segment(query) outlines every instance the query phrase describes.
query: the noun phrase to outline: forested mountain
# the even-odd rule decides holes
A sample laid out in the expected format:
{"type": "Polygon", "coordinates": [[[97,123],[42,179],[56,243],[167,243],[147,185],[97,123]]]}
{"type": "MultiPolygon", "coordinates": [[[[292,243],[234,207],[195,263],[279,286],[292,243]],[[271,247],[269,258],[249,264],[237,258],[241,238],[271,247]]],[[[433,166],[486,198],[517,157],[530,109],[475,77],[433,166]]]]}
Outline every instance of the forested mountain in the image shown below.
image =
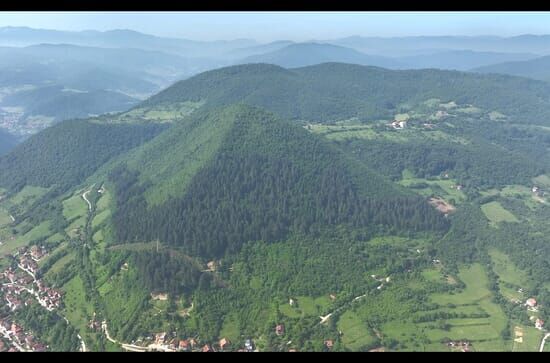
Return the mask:
{"type": "Polygon", "coordinates": [[[271,52],[250,56],[238,61],[243,64],[250,63],[265,63],[278,65],[287,68],[293,68],[314,65],[329,62],[334,62],[367,65],[389,68],[395,68],[400,67],[405,68],[405,64],[397,60],[390,58],[365,54],[350,48],[330,44],[316,43],[299,43],[289,45],[271,52]]]}
{"type": "Polygon", "coordinates": [[[16,190],[28,185],[48,187],[56,185],[64,189],[76,186],[99,167],[114,156],[142,143],[156,135],[164,127],[157,125],[104,125],[83,120],[75,121],[69,120],[49,128],[38,134],[31,137],[23,143],[14,148],[12,152],[0,158],[0,185],[16,190]]]}
{"type": "MultiPolygon", "coordinates": [[[[536,350],[542,337],[523,301],[533,296],[539,304],[535,315],[547,320],[550,312],[548,224],[550,178],[549,83],[518,77],[435,70],[393,70],[352,64],[326,63],[290,69],[268,64],[248,64],[212,70],[182,81],[124,112],[85,119],[63,121],[30,137],[0,159],[0,267],[16,269],[18,277],[28,274],[18,266],[26,252],[21,246],[40,246],[48,250],[34,276],[62,293],[61,305],[38,319],[39,305],[23,306],[14,314],[7,305],[0,308],[0,317],[9,316],[32,329],[54,348],[76,350],[81,338],[91,350],[171,350],[193,338],[195,351],[232,341],[224,350],[249,349],[247,338],[260,350],[288,351],[457,350],[450,343],[467,341],[471,350],[536,350]],[[516,327],[530,339],[517,349],[516,327]],[[163,331],[170,339],[160,342],[163,331]]],[[[49,96],[38,89],[19,91],[35,103],[49,96]]],[[[78,90],[52,87],[50,93],[78,94],[78,90]]]]}
{"type": "Polygon", "coordinates": [[[2,27],[0,31],[0,44],[10,46],[24,46],[43,43],[66,44],[73,44],[83,46],[114,48],[136,48],[148,50],[168,52],[178,54],[193,54],[197,56],[209,56],[222,54],[233,49],[256,45],[254,40],[240,39],[229,41],[219,41],[203,42],[184,39],[160,37],[124,29],[118,29],[107,31],[84,31],[76,32],[41,29],[36,29],[25,27],[2,27]]]}
{"type": "Polygon", "coordinates": [[[15,137],[9,133],[1,129],[0,130],[0,155],[7,153],[9,151],[16,145],[17,141],[15,137]]]}
{"type": "Polygon", "coordinates": [[[517,61],[523,61],[533,59],[539,56],[535,54],[529,53],[512,53],[486,52],[467,50],[452,50],[411,56],[401,57],[397,59],[406,65],[406,68],[425,68],[448,69],[454,70],[467,71],[473,68],[480,67],[502,62],[517,61]]]}
{"type": "Polygon", "coordinates": [[[287,118],[320,122],[331,122],[356,117],[362,120],[373,120],[390,117],[410,104],[433,98],[464,104],[471,104],[491,111],[497,110],[521,123],[547,124],[550,112],[547,107],[550,97],[550,84],[521,78],[501,75],[483,75],[453,71],[427,70],[411,70],[395,71],[374,67],[336,63],[326,63],[321,65],[292,69],[285,69],[274,65],[256,64],[234,66],[206,72],[178,83],[145,101],[146,106],[164,103],[205,100],[205,107],[214,107],[238,102],[242,102],[266,108],[287,118]]]}
{"type": "Polygon", "coordinates": [[[483,73],[498,73],[526,77],[539,80],[550,81],[550,56],[541,57],[522,61],[513,61],[494,64],[472,69],[472,71],[483,73]]]}
{"type": "MultiPolygon", "coordinates": [[[[204,131],[211,132],[218,123],[227,131],[213,144],[199,145],[207,150],[217,149],[187,183],[187,188],[183,189],[182,175],[190,172],[186,164],[191,162],[192,155],[182,155],[169,160],[170,164],[134,164],[146,167],[147,172],[156,175],[163,170],[180,169],[171,179],[160,183],[173,185],[171,197],[153,208],[148,207],[144,195],[155,193],[156,183],[150,183],[137,168],[133,170],[121,165],[110,174],[111,183],[116,184],[117,210],[113,220],[118,241],[139,242],[159,239],[170,244],[184,246],[185,250],[193,255],[214,257],[229,252],[237,252],[243,242],[251,240],[275,241],[284,239],[290,231],[308,233],[327,225],[347,224],[358,227],[382,225],[397,230],[445,229],[446,222],[422,199],[411,196],[360,165],[351,161],[323,141],[314,137],[301,127],[279,120],[269,113],[246,106],[233,106],[193,122],[204,131]]],[[[181,144],[192,143],[197,135],[185,124],[188,136],[178,140],[181,144]]],[[[156,148],[163,147],[154,142],[156,148]]]]}
{"type": "Polygon", "coordinates": [[[421,36],[399,37],[373,37],[353,36],[345,38],[326,40],[331,43],[344,46],[354,48],[360,51],[368,52],[372,54],[383,54],[387,56],[406,56],[433,53],[438,51],[461,50],[468,50],[484,52],[529,53],[542,54],[550,54],[549,35],[540,35],[526,34],[522,35],[509,37],[489,36],[421,36]]]}

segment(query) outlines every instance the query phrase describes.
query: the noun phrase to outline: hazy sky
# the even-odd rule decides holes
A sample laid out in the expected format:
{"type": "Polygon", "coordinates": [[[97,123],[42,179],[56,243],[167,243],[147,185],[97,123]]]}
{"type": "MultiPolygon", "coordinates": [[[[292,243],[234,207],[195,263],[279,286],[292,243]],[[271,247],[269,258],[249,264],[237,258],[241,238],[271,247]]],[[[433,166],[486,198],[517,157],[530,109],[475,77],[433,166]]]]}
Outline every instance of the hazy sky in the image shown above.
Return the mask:
{"type": "Polygon", "coordinates": [[[279,39],[287,39],[299,41],[314,39],[329,39],[353,35],[376,36],[437,35],[494,35],[509,36],[523,34],[550,34],[550,12],[0,12],[0,26],[25,26],[37,28],[68,30],[89,30],[130,29],[156,35],[202,40],[209,40],[243,38],[251,38],[261,41],[269,41],[279,39]]]}

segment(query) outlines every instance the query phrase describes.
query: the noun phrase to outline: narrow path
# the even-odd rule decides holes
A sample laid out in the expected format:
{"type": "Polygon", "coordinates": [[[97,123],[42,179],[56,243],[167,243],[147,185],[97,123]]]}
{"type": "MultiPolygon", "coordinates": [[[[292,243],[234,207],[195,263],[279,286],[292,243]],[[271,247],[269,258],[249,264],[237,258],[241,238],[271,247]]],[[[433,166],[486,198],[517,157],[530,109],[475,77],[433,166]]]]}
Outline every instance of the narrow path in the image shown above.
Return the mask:
{"type": "Polygon", "coordinates": [[[110,336],[107,325],[106,321],[102,321],[101,327],[107,339],[114,344],[120,345],[124,350],[126,350],[136,352],[144,352],[148,350],[148,348],[144,347],[137,346],[130,344],[121,343],[116,340],[110,336]]]}
{"type": "Polygon", "coordinates": [[[544,351],[544,347],[547,339],[550,337],[550,333],[547,333],[543,338],[541,342],[541,343],[540,347],[539,352],[543,352],[544,351]]]}
{"type": "Polygon", "coordinates": [[[87,198],[86,195],[90,193],[92,191],[90,190],[87,191],[82,194],[82,198],[87,202],[89,211],[93,210],[92,209],[92,206],[90,202],[87,198]]]}

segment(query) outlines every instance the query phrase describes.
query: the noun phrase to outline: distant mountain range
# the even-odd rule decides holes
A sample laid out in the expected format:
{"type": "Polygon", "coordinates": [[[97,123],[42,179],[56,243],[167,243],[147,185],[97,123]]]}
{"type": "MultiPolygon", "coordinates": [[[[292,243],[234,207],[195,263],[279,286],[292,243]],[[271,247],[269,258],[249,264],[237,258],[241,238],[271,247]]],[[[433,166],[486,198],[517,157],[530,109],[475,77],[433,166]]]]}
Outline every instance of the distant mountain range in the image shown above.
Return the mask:
{"type": "Polygon", "coordinates": [[[370,37],[354,36],[343,38],[323,41],[330,43],[354,48],[372,54],[378,54],[397,57],[433,53],[437,51],[460,50],[468,50],[484,52],[525,53],[533,53],[541,55],[545,55],[550,54],[550,35],[535,35],[528,34],[510,37],[486,36],[422,36],[400,37],[370,37]]]}
{"type": "Polygon", "coordinates": [[[521,61],[499,63],[473,69],[473,71],[484,73],[498,73],[507,74],[531,78],[546,81],[550,81],[550,56],[542,57],[521,61]]]}
{"type": "Polygon", "coordinates": [[[0,28],[0,107],[8,107],[0,125],[19,135],[26,135],[37,131],[55,122],[69,118],[124,110],[175,82],[209,70],[232,65],[255,63],[267,63],[289,68],[296,68],[331,62],[373,66],[391,69],[438,69],[511,74],[546,81],[550,79],[547,69],[548,58],[542,57],[550,53],[550,36],[527,35],[512,37],[477,36],[473,37],[449,36],[403,37],[388,38],[355,36],[330,40],[321,40],[299,43],[289,40],[279,40],[264,44],[248,39],[202,41],[154,36],[130,30],[88,31],[77,32],[13,27],[0,28]]]}
{"type": "Polygon", "coordinates": [[[369,55],[350,48],[330,44],[312,43],[300,43],[298,44],[291,44],[277,50],[258,55],[247,57],[239,61],[239,63],[266,63],[278,65],[287,68],[301,67],[306,66],[329,62],[336,62],[365,65],[377,66],[387,68],[403,68],[406,66],[398,60],[386,57],[369,55]]]}

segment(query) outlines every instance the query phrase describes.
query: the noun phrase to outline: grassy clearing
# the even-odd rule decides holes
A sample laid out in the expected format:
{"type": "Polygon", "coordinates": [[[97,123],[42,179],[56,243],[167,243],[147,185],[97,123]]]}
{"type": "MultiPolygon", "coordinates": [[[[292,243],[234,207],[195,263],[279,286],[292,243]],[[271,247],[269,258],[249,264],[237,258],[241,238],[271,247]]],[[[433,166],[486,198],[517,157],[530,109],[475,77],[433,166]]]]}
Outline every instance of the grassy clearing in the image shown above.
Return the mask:
{"type": "Polygon", "coordinates": [[[540,347],[540,343],[542,339],[544,334],[539,330],[531,326],[517,325],[514,329],[512,336],[515,339],[513,343],[512,351],[517,352],[529,352],[538,351],[540,347]]]}
{"type": "Polygon", "coordinates": [[[495,201],[481,205],[481,208],[486,217],[495,225],[501,222],[520,222],[512,213],[507,210],[503,208],[501,204],[495,201]]]}
{"type": "Polygon", "coordinates": [[[441,197],[448,202],[452,199],[455,203],[459,203],[467,199],[464,193],[456,188],[457,184],[453,179],[442,179],[430,180],[422,178],[415,178],[410,171],[403,171],[403,176],[399,183],[404,186],[410,188],[427,197],[434,195],[441,197]],[[420,187],[418,186],[426,183],[427,187],[420,187]]]}
{"type": "Polygon", "coordinates": [[[121,115],[115,122],[135,122],[136,119],[143,119],[162,123],[175,121],[189,115],[204,104],[205,100],[197,102],[188,101],[177,103],[161,105],[151,108],[136,108],[121,115]]]}
{"type": "Polygon", "coordinates": [[[238,320],[232,313],[224,318],[224,321],[219,336],[221,338],[225,338],[229,339],[232,343],[236,343],[241,341],[240,330],[238,324],[238,320]]]}
{"type": "Polygon", "coordinates": [[[45,238],[49,237],[52,233],[50,230],[50,221],[44,221],[39,225],[33,228],[26,233],[22,234],[13,235],[10,230],[3,229],[0,233],[0,240],[3,242],[0,246],[0,256],[10,254],[18,248],[24,246],[28,245],[32,241],[38,239],[45,238]]]}
{"type": "Polygon", "coordinates": [[[9,201],[11,205],[29,205],[43,195],[50,189],[46,188],[32,186],[25,186],[21,191],[12,197],[9,201]]]}
{"type": "Polygon", "coordinates": [[[92,228],[99,226],[107,220],[108,220],[111,215],[111,214],[110,210],[105,210],[95,215],[93,220],[92,223],[92,228]]]}
{"type": "Polygon", "coordinates": [[[298,296],[293,298],[294,302],[295,302],[293,306],[289,305],[289,301],[284,302],[279,306],[280,312],[289,317],[296,318],[303,316],[319,316],[325,314],[329,310],[332,305],[331,299],[327,296],[322,296],[315,298],[307,296],[298,296]]]}
{"type": "Polygon", "coordinates": [[[533,182],[537,185],[548,188],[550,188],[550,176],[548,175],[543,175],[545,174],[533,178],[533,182]]]}
{"type": "Polygon", "coordinates": [[[394,118],[397,121],[406,121],[410,119],[410,115],[407,113],[402,113],[400,114],[396,114],[394,118]]]}
{"type": "Polygon", "coordinates": [[[8,212],[5,210],[1,208],[0,209],[0,227],[2,227],[9,226],[12,222],[12,220],[8,212]]]}
{"type": "Polygon", "coordinates": [[[342,343],[349,349],[356,351],[360,350],[364,346],[369,345],[376,341],[375,337],[365,322],[353,311],[347,311],[341,315],[337,323],[338,328],[342,333],[342,343]]]}
{"type": "Polygon", "coordinates": [[[387,129],[386,122],[377,123],[366,125],[362,124],[346,125],[335,125],[313,124],[306,127],[309,131],[323,136],[331,140],[362,139],[371,140],[378,139],[390,142],[402,143],[414,140],[432,140],[453,142],[464,144],[469,143],[465,139],[451,135],[439,130],[428,130],[421,128],[411,126],[401,130],[387,129]],[[379,126],[386,126],[381,128],[379,126]]]}
{"type": "Polygon", "coordinates": [[[66,283],[62,288],[65,293],[64,299],[65,307],[65,316],[73,326],[75,326],[79,331],[83,337],[87,330],[86,323],[91,318],[94,309],[86,295],[83,283],[79,275],[77,275],[66,283]]]}
{"type": "Polygon", "coordinates": [[[88,211],[88,207],[86,203],[83,199],[80,194],[71,197],[67,199],[62,202],[63,208],[63,213],[64,217],[68,220],[79,217],[85,217],[88,211]]]}
{"type": "Polygon", "coordinates": [[[526,273],[518,268],[510,259],[507,255],[502,252],[494,248],[489,250],[489,254],[494,264],[494,271],[499,277],[501,281],[521,287],[529,286],[529,279],[526,273]]]}
{"type": "Polygon", "coordinates": [[[47,272],[44,277],[45,277],[46,281],[52,281],[52,276],[57,273],[61,272],[65,267],[73,261],[75,257],[75,253],[73,252],[74,253],[69,253],[61,258],[53,264],[49,270],[47,272]]]}

